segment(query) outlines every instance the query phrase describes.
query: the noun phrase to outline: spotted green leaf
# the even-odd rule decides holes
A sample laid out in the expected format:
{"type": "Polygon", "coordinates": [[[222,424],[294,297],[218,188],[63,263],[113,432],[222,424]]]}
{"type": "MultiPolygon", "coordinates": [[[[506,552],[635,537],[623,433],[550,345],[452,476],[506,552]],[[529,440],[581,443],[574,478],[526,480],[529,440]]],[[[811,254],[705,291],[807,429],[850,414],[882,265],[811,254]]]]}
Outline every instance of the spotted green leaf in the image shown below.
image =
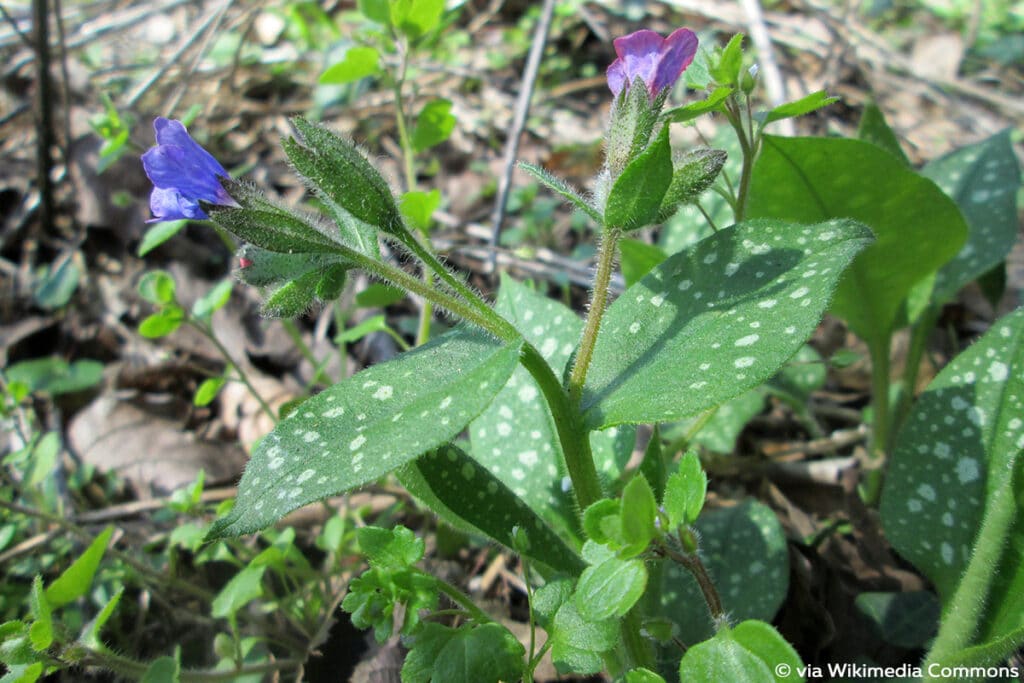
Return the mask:
{"type": "Polygon", "coordinates": [[[1017,238],[1018,226],[1016,196],[1021,184],[1020,168],[1007,130],[976,144],[961,148],[926,165],[921,174],[931,179],[956,202],[967,222],[969,230],[967,242],[954,258],[939,270],[932,299],[937,303],[944,303],[952,299],[962,287],[985,273],[1005,259],[1017,238]]]}
{"type": "MultiPolygon", "coordinates": [[[[473,457],[521,498],[560,533],[573,537],[577,528],[575,509],[552,416],[535,382],[525,369],[518,367],[491,405],[474,421],[469,430],[473,457]]],[[[563,375],[567,363],[580,338],[584,324],[574,312],[559,302],[549,298],[503,275],[495,310],[518,329],[525,339],[534,345],[559,377],[563,375]]],[[[597,469],[605,478],[614,479],[621,473],[633,450],[635,430],[630,427],[591,433],[591,443],[597,469]]]]}
{"type": "Polygon", "coordinates": [[[770,378],[801,347],[820,320],[838,279],[853,257],[871,241],[869,229],[852,221],[838,220],[811,226],[772,221],[750,221],[725,229],[661,263],[608,308],[598,340],[583,397],[586,425],[593,430],[624,423],[661,422],[689,417],[740,394],[770,378]]]}
{"type": "MultiPolygon", "coordinates": [[[[734,619],[761,619],[771,621],[784,599],[788,589],[788,555],[785,535],[774,513],[767,506],[755,501],[746,501],[734,507],[703,511],[695,525],[701,540],[701,555],[719,593],[726,612],[734,619]]],[[[690,574],[673,563],[667,563],[661,597],[663,613],[679,626],[681,639],[685,642],[698,642],[710,636],[713,630],[707,607],[699,588],[690,574]]]]}
{"type": "MultiPolygon", "coordinates": [[[[456,516],[456,522],[463,521],[492,539],[510,548],[517,548],[513,535],[516,529],[525,532],[526,542],[519,544],[525,554],[560,572],[576,575],[583,569],[582,561],[537,513],[533,511],[504,484],[457,447],[448,445],[418,459],[414,466],[433,496],[425,498],[428,503],[435,499],[456,516]]],[[[413,493],[421,496],[421,491],[414,487],[413,493]]]]}
{"type": "Polygon", "coordinates": [[[1024,309],[1019,309],[997,322],[979,341],[956,357],[933,381],[919,400],[899,435],[891,459],[881,503],[882,522],[893,547],[934,582],[946,612],[954,602],[978,623],[975,644],[981,644],[1024,628],[1024,515],[1019,501],[1024,500],[1024,477],[1020,471],[1024,449],[1024,309]]]}
{"type": "Polygon", "coordinates": [[[854,332],[874,343],[887,338],[894,328],[902,304],[914,286],[956,255],[967,235],[967,226],[957,206],[932,182],[904,166],[895,156],[870,143],[852,139],[824,138],[783,138],[765,135],[763,150],[754,167],[747,208],[749,216],[814,223],[834,218],[852,218],[869,226],[878,239],[858,256],[837,289],[831,310],[845,319],[854,332]]]}
{"type": "Polygon", "coordinates": [[[297,507],[369,482],[455,437],[493,399],[517,365],[520,343],[502,344],[476,331],[456,330],[396,359],[365,370],[305,401],[260,442],[254,451],[241,482],[235,508],[212,527],[211,538],[246,533],[261,529],[297,507]]]}

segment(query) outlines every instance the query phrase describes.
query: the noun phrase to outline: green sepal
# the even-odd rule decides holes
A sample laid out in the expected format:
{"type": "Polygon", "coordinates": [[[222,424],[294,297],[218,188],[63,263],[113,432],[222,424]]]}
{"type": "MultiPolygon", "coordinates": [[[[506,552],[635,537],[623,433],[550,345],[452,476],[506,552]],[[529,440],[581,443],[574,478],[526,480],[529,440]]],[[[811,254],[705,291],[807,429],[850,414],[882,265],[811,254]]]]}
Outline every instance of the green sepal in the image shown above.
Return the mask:
{"type": "Polygon", "coordinates": [[[714,182],[727,160],[727,153],[723,150],[701,148],[688,151],[675,160],[672,180],[663,198],[656,222],[663,222],[669,219],[682,205],[694,203],[714,182]]]}
{"type": "Polygon", "coordinates": [[[655,222],[660,214],[660,207],[673,178],[673,171],[668,130],[666,125],[652,144],[631,161],[614,183],[609,193],[604,214],[604,224],[606,228],[636,229],[655,222]]]}
{"type": "Polygon", "coordinates": [[[662,92],[652,104],[646,84],[639,77],[620,92],[613,105],[606,137],[606,168],[610,179],[615,180],[631,162],[647,147],[658,121],[658,114],[668,94],[668,89],[662,92]]]}
{"type": "Polygon", "coordinates": [[[260,308],[261,316],[273,318],[294,318],[302,315],[311,308],[316,297],[316,289],[321,277],[317,271],[309,271],[303,275],[281,286],[270,294],[260,308]]]}
{"type": "Polygon", "coordinates": [[[322,228],[314,217],[306,216],[280,206],[270,200],[254,187],[231,179],[223,178],[221,182],[227,192],[238,202],[239,206],[214,205],[201,201],[202,207],[207,211],[213,221],[244,241],[274,252],[283,253],[305,252],[312,253],[337,251],[337,242],[322,228]]]}
{"type": "Polygon", "coordinates": [[[312,123],[300,117],[291,120],[302,137],[302,143],[292,138],[283,141],[285,152],[296,169],[319,193],[356,219],[402,239],[409,236],[398,207],[387,183],[383,177],[354,145],[321,126],[312,123]]]}

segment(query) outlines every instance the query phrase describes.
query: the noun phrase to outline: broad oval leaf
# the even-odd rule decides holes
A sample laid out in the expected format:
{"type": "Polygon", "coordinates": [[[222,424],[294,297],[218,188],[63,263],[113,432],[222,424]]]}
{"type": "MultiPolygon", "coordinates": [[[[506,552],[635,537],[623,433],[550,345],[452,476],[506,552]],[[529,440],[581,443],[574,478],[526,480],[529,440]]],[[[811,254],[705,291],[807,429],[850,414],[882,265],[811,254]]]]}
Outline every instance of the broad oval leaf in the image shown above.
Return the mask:
{"type": "Polygon", "coordinates": [[[574,595],[576,607],[580,614],[589,621],[600,621],[614,617],[621,618],[633,607],[643,594],[647,581],[648,575],[643,561],[638,559],[623,560],[613,556],[600,563],[584,570],[581,576],[574,595]]]}
{"type": "Polygon", "coordinates": [[[256,446],[241,482],[235,508],[211,528],[210,538],[253,532],[264,527],[298,507],[369,482],[455,437],[496,395],[516,367],[521,343],[502,344],[478,331],[455,330],[414,351],[368,369],[328,389],[302,404],[256,446]]]}
{"type": "Polygon", "coordinates": [[[932,299],[936,303],[944,303],[953,298],[961,288],[1004,260],[1016,241],[1018,228],[1016,196],[1021,184],[1020,168],[1007,130],[976,144],[961,148],[926,165],[920,173],[932,180],[955,201],[965,217],[969,230],[967,242],[955,257],[939,270],[932,299]]]}
{"type": "MultiPolygon", "coordinates": [[[[980,545],[979,527],[986,516],[993,513],[994,492],[1016,473],[1015,491],[1021,496],[1020,458],[1024,448],[1024,309],[1019,309],[998,322],[979,341],[956,357],[935,379],[920,398],[899,435],[890,462],[880,507],[885,533],[895,549],[934,582],[945,605],[949,601],[980,545]]],[[[984,542],[1003,544],[1000,567],[989,567],[994,581],[1002,585],[1003,596],[989,595],[987,611],[1019,623],[1024,612],[1024,595],[1018,587],[1024,583],[1024,543],[1021,532],[1024,518],[1018,506],[1012,532],[984,542]],[[1018,589],[1005,590],[1015,583],[1018,589]]]]}
{"type": "Polygon", "coordinates": [[[895,324],[901,305],[913,287],[956,255],[967,235],[967,226],[957,206],[931,181],[908,169],[892,154],[868,142],[850,139],[810,138],[783,138],[765,135],[763,150],[753,170],[747,209],[750,217],[783,219],[810,223],[835,218],[852,218],[870,226],[878,241],[858,256],[836,292],[831,311],[844,318],[856,333],[867,340],[885,340],[895,324]]]}
{"type": "Polygon", "coordinates": [[[624,423],[662,422],[684,418],[720,404],[767,380],[802,346],[820,320],[838,279],[853,257],[871,241],[870,230],[856,222],[841,220],[810,226],[771,221],[749,221],[721,231],[663,262],[610,306],[603,321],[586,384],[583,401],[586,425],[593,430],[624,423]]]}
{"type": "MultiPolygon", "coordinates": [[[[732,619],[759,619],[770,621],[781,606],[788,589],[789,564],[785,533],[772,510],[757,501],[746,501],[733,507],[702,512],[695,526],[701,539],[701,555],[720,595],[724,608],[732,619]]],[[[711,636],[714,631],[702,593],[691,574],[673,563],[666,564],[661,599],[663,614],[679,626],[681,639],[685,642],[698,642],[711,636]]]]}

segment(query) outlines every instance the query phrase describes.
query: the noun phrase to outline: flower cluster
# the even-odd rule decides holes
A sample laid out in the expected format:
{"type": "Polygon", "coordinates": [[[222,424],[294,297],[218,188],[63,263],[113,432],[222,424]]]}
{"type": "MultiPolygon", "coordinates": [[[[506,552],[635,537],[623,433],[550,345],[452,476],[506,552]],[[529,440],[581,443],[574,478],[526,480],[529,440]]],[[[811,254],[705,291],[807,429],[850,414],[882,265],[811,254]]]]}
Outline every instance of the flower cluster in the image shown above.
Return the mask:
{"type": "Polygon", "coordinates": [[[165,221],[183,219],[207,219],[208,215],[201,207],[199,201],[220,205],[235,205],[234,201],[222,186],[220,179],[230,176],[217,160],[191,138],[181,121],[157,117],[154,122],[157,144],[141,157],[146,174],[154,185],[150,200],[153,221],[165,221]]]}

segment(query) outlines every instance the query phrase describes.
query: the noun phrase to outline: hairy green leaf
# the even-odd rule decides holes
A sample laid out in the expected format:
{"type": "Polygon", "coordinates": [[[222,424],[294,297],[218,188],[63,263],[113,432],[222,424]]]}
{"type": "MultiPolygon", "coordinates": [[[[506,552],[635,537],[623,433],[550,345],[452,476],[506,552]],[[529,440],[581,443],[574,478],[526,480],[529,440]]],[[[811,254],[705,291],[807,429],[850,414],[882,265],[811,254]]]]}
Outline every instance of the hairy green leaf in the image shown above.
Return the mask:
{"type": "Polygon", "coordinates": [[[371,367],[307,400],[257,445],[240,484],[238,500],[233,510],[211,528],[211,538],[257,531],[299,506],[363,485],[454,438],[493,399],[517,365],[520,344],[501,344],[482,333],[459,329],[391,361],[371,367]]]}
{"type": "Polygon", "coordinates": [[[693,416],[767,380],[802,346],[820,320],[833,288],[853,256],[870,242],[870,231],[853,221],[836,221],[810,226],[770,221],[751,221],[724,230],[663,262],[610,306],[603,321],[584,392],[583,405],[587,427],[598,429],[622,423],[660,422],[693,416]]]}

